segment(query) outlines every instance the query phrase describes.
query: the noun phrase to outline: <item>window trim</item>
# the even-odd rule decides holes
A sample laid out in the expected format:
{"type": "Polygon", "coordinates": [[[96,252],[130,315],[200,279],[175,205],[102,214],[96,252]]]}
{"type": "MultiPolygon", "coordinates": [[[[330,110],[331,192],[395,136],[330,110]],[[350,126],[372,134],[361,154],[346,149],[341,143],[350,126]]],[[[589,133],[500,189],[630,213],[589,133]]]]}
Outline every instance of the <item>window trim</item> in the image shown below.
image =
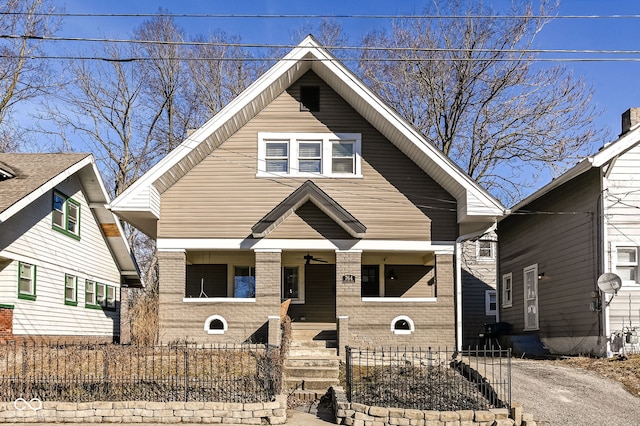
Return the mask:
{"type": "Polygon", "coordinates": [[[207,334],[214,335],[220,335],[225,334],[228,329],[228,324],[224,317],[216,314],[209,317],[205,320],[204,325],[204,330],[207,334]],[[210,326],[212,322],[217,320],[220,321],[223,327],[222,329],[211,329],[210,326]]]}
{"type": "Polygon", "coordinates": [[[506,273],[508,274],[503,274],[502,279],[502,307],[512,307],[513,303],[513,273],[506,273]],[[508,279],[509,285],[509,294],[507,298],[506,283],[508,279]]]}
{"type": "Polygon", "coordinates": [[[639,269],[640,264],[638,257],[639,251],[637,246],[621,244],[619,245],[612,243],[612,249],[613,257],[612,261],[613,267],[615,272],[620,276],[620,274],[618,273],[619,267],[634,267],[635,280],[627,280],[623,279],[623,283],[630,285],[636,285],[640,284],[639,269]],[[633,249],[635,252],[635,262],[620,262],[619,259],[618,252],[622,249],[633,249]]]}
{"type": "Polygon", "coordinates": [[[54,190],[52,198],[52,228],[61,233],[77,240],[80,240],[81,212],[81,204],[72,198],[67,196],[60,191],[54,190]],[[55,208],[55,202],[56,196],[62,198],[63,202],[62,220],[63,226],[59,225],[55,220],[54,212],[59,210],[55,208]],[[69,213],[71,206],[75,207],[77,210],[76,222],[75,223],[77,233],[70,230],[70,215],[69,213]]]}
{"type": "Polygon", "coordinates": [[[37,268],[35,264],[25,262],[18,261],[18,298],[24,300],[35,301],[37,296],[37,268]],[[22,271],[22,266],[27,264],[30,268],[30,276],[25,279],[29,279],[31,283],[30,288],[31,292],[24,292],[21,288],[21,283],[23,278],[22,271]]]}
{"type": "Polygon", "coordinates": [[[65,273],[64,284],[64,304],[70,306],[77,306],[78,302],[78,277],[74,275],[65,273]],[[71,287],[67,287],[68,278],[73,278],[73,298],[68,300],[67,296],[67,289],[71,287]]]}
{"type": "Polygon", "coordinates": [[[496,246],[494,240],[484,239],[480,239],[476,241],[476,259],[479,261],[495,261],[496,257],[496,246]],[[483,242],[487,242],[490,246],[490,256],[482,256],[481,253],[482,248],[479,246],[483,242]]]}
{"type": "Polygon", "coordinates": [[[415,325],[412,319],[408,316],[404,315],[401,315],[394,318],[391,322],[390,326],[390,330],[393,334],[398,335],[408,335],[412,334],[415,330],[415,325]],[[400,321],[405,321],[409,327],[409,329],[400,329],[396,328],[396,324],[400,321]]]}
{"type": "Polygon", "coordinates": [[[85,281],[85,307],[92,309],[101,309],[97,302],[97,282],[93,280],[87,279],[85,281]],[[93,295],[91,300],[87,297],[89,294],[93,295]],[[92,289],[92,292],[90,293],[86,290],[92,289]]]}
{"type": "Polygon", "coordinates": [[[361,154],[362,150],[361,133],[298,133],[276,132],[258,132],[258,163],[256,176],[269,178],[278,177],[304,177],[317,178],[321,177],[340,178],[362,178],[361,166],[362,160],[361,154]],[[332,148],[334,143],[342,141],[352,142],[354,146],[353,158],[354,164],[354,173],[336,173],[332,172],[333,164],[332,148]],[[304,172],[299,171],[299,143],[317,142],[321,143],[320,173],[304,172]],[[282,142],[288,144],[287,157],[288,163],[287,172],[267,172],[266,144],[270,142],[282,142]]]}
{"type": "Polygon", "coordinates": [[[498,312],[498,305],[497,294],[496,290],[485,290],[485,315],[488,316],[497,316],[498,312]],[[491,296],[495,297],[494,298],[495,309],[491,310],[491,296]]]}

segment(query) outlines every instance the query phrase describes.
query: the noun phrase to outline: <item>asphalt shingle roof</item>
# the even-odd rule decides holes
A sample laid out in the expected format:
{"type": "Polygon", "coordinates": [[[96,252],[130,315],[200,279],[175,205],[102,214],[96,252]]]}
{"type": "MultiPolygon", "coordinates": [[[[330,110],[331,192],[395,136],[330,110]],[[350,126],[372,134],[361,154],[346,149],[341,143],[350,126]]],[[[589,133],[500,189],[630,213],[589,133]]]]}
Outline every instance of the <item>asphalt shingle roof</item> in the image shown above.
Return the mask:
{"type": "Polygon", "coordinates": [[[0,168],[16,176],[11,178],[0,180],[0,214],[14,204],[78,162],[90,155],[85,153],[77,154],[52,153],[42,154],[20,153],[0,153],[0,168]]]}

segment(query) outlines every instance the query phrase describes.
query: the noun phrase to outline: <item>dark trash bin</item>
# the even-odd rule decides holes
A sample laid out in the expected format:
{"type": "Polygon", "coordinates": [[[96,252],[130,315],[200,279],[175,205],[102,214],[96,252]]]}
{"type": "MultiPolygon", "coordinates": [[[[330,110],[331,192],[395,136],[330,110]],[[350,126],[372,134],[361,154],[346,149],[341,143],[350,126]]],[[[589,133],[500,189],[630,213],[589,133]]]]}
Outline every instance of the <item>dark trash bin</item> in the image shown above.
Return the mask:
{"type": "Polygon", "coordinates": [[[481,345],[485,347],[501,347],[500,341],[501,337],[510,334],[511,324],[504,322],[498,322],[494,323],[484,324],[484,333],[480,335],[481,345]]]}

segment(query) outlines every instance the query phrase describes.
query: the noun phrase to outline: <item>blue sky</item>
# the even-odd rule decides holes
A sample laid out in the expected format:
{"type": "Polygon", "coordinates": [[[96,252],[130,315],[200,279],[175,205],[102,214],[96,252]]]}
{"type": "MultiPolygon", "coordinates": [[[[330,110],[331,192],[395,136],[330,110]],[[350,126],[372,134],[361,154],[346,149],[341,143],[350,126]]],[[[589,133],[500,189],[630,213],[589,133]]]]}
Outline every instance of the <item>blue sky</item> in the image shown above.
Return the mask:
{"type": "MultiPolygon", "coordinates": [[[[155,13],[161,8],[175,14],[279,14],[382,15],[420,13],[429,0],[406,0],[402,1],[374,0],[359,1],[349,0],[324,0],[320,2],[269,0],[224,1],[220,0],[199,1],[195,0],[131,0],[127,1],[55,0],[56,4],[62,5],[67,13],[155,13]]],[[[544,49],[579,49],[640,50],[640,39],[637,35],[640,19],[566,19],[558,18],[546,25],[537,38],[537,47],[544,49]]],[[[620,115],[629,107],[640,106],[640,85],[636,84],[640,69],[640,62],[563,62],[564,66],[583,76],[595,89],[595,103],[604,111],[597,124],[610,129],[609,141],[620,133],[620,115]]],[[[244,43],[292,44],[292,33],[303,26],[316,23],[314,19],[277,19],[178,18],[177,22],[185,29],[188,35],[203,34],[219,29],[241,36],[244,43]]],[[[60,35],[79,37],[99,37],[126,38],[142,19],[125,17],[81,18],[66,18],[60,35]]],[[[558,10],[558,15],[640,15],[640,2],[627,0],[564,0],[558,10]]],[[[365,33],[390,23],[384,19],[337,19],[348,33],[350,44],[356,44],[365,33]]],[[[506,0],[484,0],[496,10],[505,10],[510,2],[506,0]]],[[[553,66],[553,63],[540,63],[539,66],[553,66]]],[[[581,57],[598,57],[594,53],[581,57]]]]}

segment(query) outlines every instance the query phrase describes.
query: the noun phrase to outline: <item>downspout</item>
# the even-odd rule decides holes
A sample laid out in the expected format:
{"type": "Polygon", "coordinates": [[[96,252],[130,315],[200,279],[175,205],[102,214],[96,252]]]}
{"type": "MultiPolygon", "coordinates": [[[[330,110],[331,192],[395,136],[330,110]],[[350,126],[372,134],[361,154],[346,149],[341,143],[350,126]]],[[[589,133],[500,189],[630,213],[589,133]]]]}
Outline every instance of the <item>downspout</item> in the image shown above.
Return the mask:
{"type": "MultiPolygon", "coordinates": [[[[462,235],[457,238],[455,244],[455,262],[456,310],[456,347],[458,351],[462,351],[462,287],[461,283],[462,279],[461,268],[461,244],[465,241],[479,237],[487,233],[495,231],[497,228],[497,219],[490,227],[484,230],[462,235]]],[[[496,293],[496,303],[498,303],[497,296],[497,290],[496,293]]]]}

